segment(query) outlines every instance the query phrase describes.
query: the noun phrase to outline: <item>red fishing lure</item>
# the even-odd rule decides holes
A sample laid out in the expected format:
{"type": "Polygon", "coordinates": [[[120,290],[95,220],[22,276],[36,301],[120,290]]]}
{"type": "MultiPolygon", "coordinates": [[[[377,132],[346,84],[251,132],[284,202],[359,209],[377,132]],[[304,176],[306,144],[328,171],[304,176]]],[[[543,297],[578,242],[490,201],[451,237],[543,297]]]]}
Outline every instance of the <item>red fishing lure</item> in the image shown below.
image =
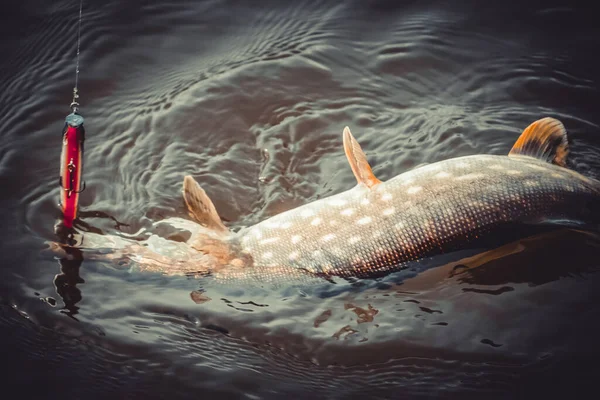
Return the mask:
{"type": "Polygon", "coordinates": [[[60,179],[61,191],[61,198],[60,203],[63,214],[63,220],[65,227],[72,228],[74,219],[76,219],[79,199],[79,195],[85,188],[85,184],[82,180],[83,154],[84,147],[85,133],[83,124],[84,120],[82,116],[76,113],[73,113],[67,116],[64,130],[63,131],[63,143],[61,157],[60,179]]]}

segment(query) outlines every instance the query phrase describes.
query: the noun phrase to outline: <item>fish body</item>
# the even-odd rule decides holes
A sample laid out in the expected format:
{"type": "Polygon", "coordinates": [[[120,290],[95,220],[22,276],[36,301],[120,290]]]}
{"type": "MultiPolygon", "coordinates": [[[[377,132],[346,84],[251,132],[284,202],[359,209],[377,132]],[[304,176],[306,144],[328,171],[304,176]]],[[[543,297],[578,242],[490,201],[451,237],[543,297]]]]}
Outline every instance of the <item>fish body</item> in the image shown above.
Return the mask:
{"type": "Polygon", "coordinates": [[[475,155],[447,160],[421,167],[399,175],[370,189],[361,184],[348,191],[281,213],[237,234],[243,252],[250,255],[255,265],[276,267],[280,265],[290,265],[313,274],[347,276],[371,276],[403,268],[406,263],[426,257],[459,249],[483,237],[523,224],[535,224],[564,222],[579,223],[599,220],[592,205],[598,203],[599,184],[571,170],[530,157],[514,157],[490,155],[475,155]]]}
{"type": "Polygon", "coordinates": [[[130,257],[144,270],[174,274],[212,274],[227,278],[252,276],[265,278],[305,275],[311,276],[374,277],[403,268],[407,263],[435,255],[469,248],[480,240],[523,227],[548,224],[568,226],[576,224],[596,227],[600,221],[600,183],[565,167],[568,143],[564,126],[554,118],[543,118],[526,127],[508,155],[473,155],[443,161],[413,169],[383,183],[375,177],[364,153],[348,129],[344,130],[344,149],[358,185],[345,192],[292,209],[234,233],[223,224],[211,200],[191,175],[184,178],[183,193],[190,215],[197,223],[188,242],[175,245],[176,249],[166,253],[160,251],[170,246],[124,246],[130,257]]]}

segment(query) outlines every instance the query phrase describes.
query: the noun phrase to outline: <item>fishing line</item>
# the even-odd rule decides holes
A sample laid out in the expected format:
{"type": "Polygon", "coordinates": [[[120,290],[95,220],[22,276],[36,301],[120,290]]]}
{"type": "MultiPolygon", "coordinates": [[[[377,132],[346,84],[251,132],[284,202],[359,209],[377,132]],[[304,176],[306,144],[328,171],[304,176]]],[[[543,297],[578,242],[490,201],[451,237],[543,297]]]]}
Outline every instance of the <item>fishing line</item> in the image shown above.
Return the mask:
{"type": "Polygon", "coordinates": [[[75,83],[73,91],[73,100],[70,107],[75,114],[79,105],[78,101],[79,97],[78,88],[79,75],[80,55],[81,32],[82,16],[82,8],[83,0],[80,0],[79,14],[78,27],[77,44],[76,63],[75,83]]]}
{"type": "Polygon", "coordinates": [[[83,145],[85,138],[84,120],[79,111],[79,91],[78,86],[79,82],[82,14],[82,10],[83,0],[80,0],[77,40],[77,46],[75,76],[75,84],[73,90],[73,99],[70,106],[72,112],[66,118],[62,136],[63,142],[61,155],[60,176],[59,180],[61,188],[61,195],[60,204],[63,215],[63,224],[65,228],[72,229],[74,221],[77,216],[79,198],[79,194],[85,189],[85,184],[82,180],[83,154],[83,145]]]}

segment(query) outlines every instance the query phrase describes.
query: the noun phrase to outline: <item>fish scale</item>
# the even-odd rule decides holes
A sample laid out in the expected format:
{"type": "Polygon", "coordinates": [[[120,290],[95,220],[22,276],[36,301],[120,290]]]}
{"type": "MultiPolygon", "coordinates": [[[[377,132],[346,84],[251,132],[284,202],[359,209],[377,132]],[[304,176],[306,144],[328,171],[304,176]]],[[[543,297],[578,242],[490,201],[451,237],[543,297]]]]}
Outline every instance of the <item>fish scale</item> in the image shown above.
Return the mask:
{"type": "Polygon", "coordinates": [[[567,220],[573,223],[598,219],[587,205],[597,201],[598,183],[564,168],[529,157],[512,157],[488,155],[479,155],[458,158],[415,169],[380,184],[370,190],[361,184],[348,191],[282,213],[238,233],[233,239],[239,241],[243,253],[251,256],[255,267],[275,267],[289,266],[320,275],[359,276],[394,271],[402,268],[409,262],[442,253],[457,250],[484,235],[492,235],[504,227],[522,223],[539,223],[556,220],[567,220]]]}

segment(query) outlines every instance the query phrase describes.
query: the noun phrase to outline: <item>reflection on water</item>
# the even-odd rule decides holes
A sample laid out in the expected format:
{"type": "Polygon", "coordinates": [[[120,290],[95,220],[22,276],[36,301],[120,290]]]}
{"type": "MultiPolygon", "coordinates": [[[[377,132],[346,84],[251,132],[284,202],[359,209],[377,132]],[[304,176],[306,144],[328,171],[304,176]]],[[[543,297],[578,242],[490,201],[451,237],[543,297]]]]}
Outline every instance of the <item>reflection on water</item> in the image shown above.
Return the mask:
{"type": "MultiPolygon", "coordinates": [[[[506,154],[523,127],[545,115],[563,120],[571,139],[570,167],[590,176],[600,177],[598,62],[595,55],[600,36],[593,12],[554,2],[541,4],[417,3],[371,1],[244,4],[228,1],[85,1],[80,86],[83,114],[86,118],[85,190],[75,239],[118,236],[144,244],[152,235],[179,243],[189,238],[185,230],[168,228],[161,220],[188,217],[179,191],[185,173],[200,181],[228,226],[235,231],[282,211],[353,187],[355,180],[341,150],[341,130],[348,124],[359,137],[378,177],[388,179],[418,165],[469,154],[506,154]]],[[[206,393],[224,397],[297,397],[308,392],[317,397],[468,394],[561,394],[557,375],[573,387],[585,385],[594,368],[599,331],[598,237],[572,230],[545,233],[527,239],[423,262],[379,280],[338,279],[268,285],[258,279],[236,284],[144,273],[97,258],[92,250],[56,238],[60,133],[72,91],[76,13],[71,1],[33,1],[3,13],[0,110],[0,171],[3,249],[0,253],[0,336],[7,345],[8,357],[23,369],[31,359],[39,366],[31,380],[45,382],[42,371],[68,368],[70,376],[57,376],[50,390],[60,396],[70,388],[83,396],[97,393],[181,397],[206,393]],[[63,244],[48,252],[48,242],[63,244]]]]}
{"type": "Polygon", "coordinates": [[[56,293],[60,296],[64,304],[63,312],[74,319],[78,311],[77,303],[82,299],[81,291],[76,285],[86,283],[80,276],[79,272],[83,259],[83,253],[75,247],[65,247],[64,250],[67,256],[60,258],[60,273],[56,275],[53,282],[56,289],[56,293]]]}

